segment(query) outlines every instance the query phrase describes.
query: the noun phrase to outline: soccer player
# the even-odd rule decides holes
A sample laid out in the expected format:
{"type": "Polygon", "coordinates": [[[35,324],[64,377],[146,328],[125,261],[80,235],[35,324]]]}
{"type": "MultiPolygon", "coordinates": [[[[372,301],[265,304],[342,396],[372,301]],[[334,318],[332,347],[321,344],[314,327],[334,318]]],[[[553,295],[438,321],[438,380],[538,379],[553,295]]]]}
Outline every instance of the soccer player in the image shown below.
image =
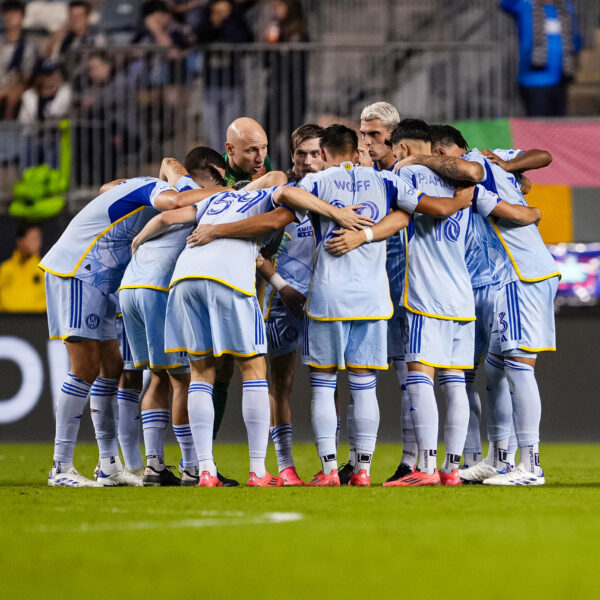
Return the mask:
{"type": "Polygon", "coordinates": [[[101,193],[72,219],[62,236],[39,263],[45,272],[50,339],[64,339],[70,358],[70,367],[57,404],[54,462],[48,480],[49,486],[91,487],[102,485],[139,485],[139,479],[123,469],[119,458],[115,414],[118,381],[122,366],[115,330],[115,307],[108,296],[116,291],[131,256],[130,241],[157,211],[168,210],[196,202],[216,190],[192,191],[179,194],[167,183],[151,177],[139,177],[104,186],[101,193]],[[97,482],[87,479],[74,468],[73,455],[81,417],[88,395],[100,453],[100,470],[97,482]]]}
{"type": "MultiPolygon", "coordinates": [[[[177,258],[185,246],[192,227],[176,225],[162,235],[147,242],[134,255],[125,272],[120,287],[120,299],[135,366],[148,368],[151,374],[150,383],[142,404],[142,419],[147,465],[143,478],[144,486],[196,485],[199,479],[197,458],[192,438],[187,411],[187,395],[190,377],[187,356],[164,354],[164,326],[169,284],[177,258]],[[169,406],[169,395],[172,388],[173,429],[182,451],[181,480],[164,465],[164,440],[171,413],[169,406]]],[[[186,155],[185,167],[174,159],[165,159],[161,167],[161,178],[165,178],[179,191],[208,187],[223,186],[224,161],[216,151],[206,147],[196,147],[186,155]]]]}
{"type": "MultiPolygon", "coordinates": [[[[410,401],[412,421],[419,447],[418,470],[386,485],[412,486],[431,485],[461,485],[458,466],[465,442],[469,417],[469,407],[463,370],[472,368],[474,351],[474,300],[465,258],[465,243],[470,217],[470,209],[460,211],[444,219],[434,219],[427,215],[415,214],[406,233],[406,281],[403,293],[403,302],[407,312],[408,338],[405,345],[408,374],[406,386],[410,401]],[[439,382],[446,400],[447,412],[444,433],[446,456],[440,474],[436,466],[438,419],[437,407],[433,387],[433,379],[436,369],[440,369],[439,382]]],[[[400,177],[435,195],[444,196],[455,187],[423,166],[407,166],[406,158],[416,154],[431,155],[431,133],[428,124],[416,119],[404,119],[393,132],[391,140],[394,154],[400,161],[400,177]]],[[[496,211],[509,208],[503,202],[498,210],[498,197],[479,188],[474,199],[479,200],[479,194],[496,211]]],[[[520,211],[534,220],[538,217],[536,211],[520,211]]]]}
{"type": "MultiPolygon", "coordinates": [[[[271,436],[276,450],[279,472],[285,486],[304,485],[297,473],[292,455],[292,430],[290,400],[294,382],[296,353],[302,342],[305,300],[313,270],[314,244],[312,224],[307,216],[301,223],[291,223],[285,227],[285,232],[290,238],[274,265],[266,260],[258,270],[271,286],[266,298],[265,322],[271,371],[270,386],[271,412],[271,436]]],[[[296,129],[291,136],[291,150],[292,167],[287,174],[289,179],[299,181],[307,174],[321,171],[323,167],[320,145],[320,138],[324,130],[316,124],[305,124],[296,129]]]]}
{"type": "MultiPolygon", "coordinates": [[[[265,362],[266,340],[264,323],[255,294],[255,264],[258,252],[257,242],[298,218],[294,212],[284,207],[277,207],[278,197],[274,188],[221,193],[194,207],[162,214],[152,219],[134,240],[133,249],[177,223],[200,223],[194,234],[195,245],[188,244],[178,259],[172,278],[166,314],[165,343],[167,352],[187,352],[190,362],[192,380],[189,388],[188,409],[192,433],[199,461],[200,486],[213,487],[221,485],[213,459],[213,431],[214,411],[211,399],[215,358],[227,353],[234,356],[242,373],[243,386],[242,411],[248,434],[250,469],[248,486],[282,486],[282,479],[268,474],[264,465],[269,432],[269,401],[265,362]],[[222,257],[236,257],[228,260],[222,257]]],[[[334,207],[305,193],[303,209],[317,210],[347,227],[358,227],[371,221],[355,212],[334,207]]],[[[281,184],[287,182],[286,174],[280,173],[281,184]]]]}
{"type": "MultiPolygon", "coordinates": [[[[544,485],[545,477],[539,462],[539,426],[541,415],[541,401],[534,371],[538,352],[555,350],[555,331],[553,303],[558,283],[559,272],[534,223],[526,227],[513,227],[502,220],[487,219],[485,223],[489,249],[500,287],[495,296],[495,317],[486,368],[489,389],[499,385],[507,377],[511,393],[514,425],[520,454],[520,464],[514,469],[503,469],[502,473],[485,461],[460,474],[471,480],[480,480],[486,469],[488,474],[483,483],[490,485],[544,485]]],[[[515,150],[500,151],[481,153],[473,151],[463,156],[464,150],[455,142],[445,147],[447,155],[433,160],[425,159],[433,169],[441,173],[452,172],[454,177],[481,182],[486,189],[496,192],[507,202],[518,208],[526,208],[527,204],[514,174],[527,169],[543,167],[551,161],[551,155],[543,150],[530,150],[523,152],[515,150]]],[[[511,457],[507,457],[510,431],[507,423],[494,445],[498,454],[503,453],[507,465],[511,457]]]]}
{"type": "MultiPolygon", "coordinates": [[[[306,176],[300,183],[300,187],[337,206],[360,205],[362,211],[373,219],[374,226],[359,234],[363,242],[377,242],[363,245],[355,251],[336,255],[336,236],[344,234],[330,220],[318,218],[314,222],[317,245],[315,270],[311,283],[307,305],[307,329],[305,333],[305,361],[311,367],[312,421],[322,468],[308,485],[317,486],[340,486],[337,466],[336,443],[336,415],[334,397],[338,369],[349,369],[349,383],[354,406],[353,418],[356,441],[356,461],[350,485],[370,486],[370,465],[375,448],[379,419],[379,412],[376,394],[376,370],[387,369],[387,322],[393,311],[385,265],[385,244],[381,241],[406,225],[419,200],[429,200],[410,183],[403,182],[393,174],[354,165],[358,159],[358,140],[355,132],[343,125],[334,125],[326,129],[321,139],[321,148],[327,168],[324,172],[306,176]],[[398,209],[388,216],[390,208],[398,209]]],[[[296,191],[290,188],[286,194],[291,195],[296,191]]]]}

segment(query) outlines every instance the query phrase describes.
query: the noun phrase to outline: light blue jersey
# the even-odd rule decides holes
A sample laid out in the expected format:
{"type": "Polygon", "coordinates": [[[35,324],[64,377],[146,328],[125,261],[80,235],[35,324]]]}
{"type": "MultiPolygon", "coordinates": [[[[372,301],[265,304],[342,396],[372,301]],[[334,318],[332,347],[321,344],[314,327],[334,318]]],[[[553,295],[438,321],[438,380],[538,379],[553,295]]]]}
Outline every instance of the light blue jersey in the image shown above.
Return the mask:
{"type": "MultiPolygon", "coordinates": [[[[406,309],[413,313],[435,318],[460,321],[468,321],[475,320],[474,303],[471,282],[465,261],[465,249],[467,232],[470,221],[470,209],[464,209],[447,218],[435,218],[427,215],[414,213],[405,233],[407,244],[406,260],[407,264],[403,303],[406,309]]],[[[414,165],[402,168],[399,173],[402,180],[432,197],[453,197],[454,188],[427,167],[414,165]]]]}
{"type": "MultiPolygon", "coordinates": [[[[336,223],[314,214],[313,222],[317,246],[315,270],[311,283],[307,305],[307,313],[310,319],[323,320],[389,319],[393,313],[386,267],[386,242],[382,241],[362,245],[351,252],[338,257],[329,254],[325,248],[325,242],[333,236],[332,230],[340,228],[336,223]]],[[[345,163],[339,167],[330,168],[318,173],[307,175],[298,185],[336,207],[362,205],[361,213],[370,216],[376,223],[386,216],[392,207],[412,213],[422,195],[411,182],[401,181],[399,177],[389,172],[377,172],[370,168],[345,163]]]]}
{"type": "MultiPolygon", "coordinates": [[[[204,246],[186,247],[178,258],[171,281],[171,288],[181,280],[198,278],[213,280],[249,296],[255,295],[255,264],[260,247],[265,244],[265,239],[246,239],[220,238],[204,246]]],[[[277,208],[272,199],[276,187],[252,191],[243,190],[218,193],[198,204],[196,219],[197,223],[214,225],[237,222],[253,216],[265,213],[277,208]]]]}
{"type": "MultiPolygon", "coordinates": [[[[120,289],[130,289],[143,288],[154,289],[168,292],[171,279],[177,260],[186,245],[186,240],[193,229],[193,225],[177,224],[171,226],[165,233],[142,244],[131,260],[123,276],[120,289]]],[[[187,175],[179,179],[175,187],[180,192],[201,188],[187,175]]]]}
{"type": "Polygon", "coordinates": [[[131,242],[144,226],[157,212],[153,207],[156,199],[162,192],[175,189],[167,183],[158,179],[149,177],[139,177],[126,180],[94,199],[73,218],[60,238],[40,262],[40,267],[49,273],[62,277],[76,277],[108,294],[115,292],[118,288],[127,265],[131,258],[131,242]]]}
{"type": "MultiPolygon", "coordinates": [[[[518,279],[527,282],[541,281],[560,275],[555,262],[543,241],[536,225],[516,226],[507,221],[490,217],[486,222],[488,229],[487,237],[491,262],[497,266],[495,272],[500,286],[518,279]]],[[[486,159],[479,151],[475,149],[464,155],[463,159],[481,163],[485,170],[485,180],[480,184],[506,202],[528,206],[520,188],[520,183],[515,175],[505,171],[499,166],[486,159]]],[[[494,150],[503,160],[509,160],[518,155],[518,150],[494,150]]]]}

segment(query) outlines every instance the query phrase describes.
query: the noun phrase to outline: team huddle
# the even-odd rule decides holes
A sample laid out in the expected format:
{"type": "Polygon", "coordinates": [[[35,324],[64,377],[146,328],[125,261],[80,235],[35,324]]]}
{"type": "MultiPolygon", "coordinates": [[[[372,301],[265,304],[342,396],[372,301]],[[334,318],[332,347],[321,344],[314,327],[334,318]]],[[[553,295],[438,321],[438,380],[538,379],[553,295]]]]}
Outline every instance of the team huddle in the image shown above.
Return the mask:
{"type": "Polygon", "coordinates": [[[159,176],[112,181],[73,220],[39,265],[45,271],[50,337],[65,340],[71,362],[57,405],[54,461],[48,485],[76,487],[196,485],[206,487],[239,485],[216,469],[212,447],[221,423],[234,362],[242,375],[242,410],[249,446],[249,487],[369,485],[379,425],[377,371],[393,366],[399,379],[402,419],[402,458],[383,486],[492,485],[544,485],[539,458],[540,397],[534,371],[537,353],[556,349],[553,304],[560,274],[536,227],[542,213],[524,200],[532,184],[523,173],[549,165],[552,156],[542,150],[471,150],[457,128],[401,118],[394,106],[380,101],[362,110],[360,134],[342,125],[302,125],[291,135],[292,167],[286,172],[268,171],[267,135],[256,121],[240,117],[228,127],[225,155],[205,147],[194,148],[182,161],[164,158],[159,176]],[[292,454],[291,396],[298,352],[310,370],[311,418],[321,470],[307,483],[298,476],[292,454]],[[80,421],[88,396],[100,457],[92,480],[77,472],[72,462],[80,421]],[[338,370],[347,370],[351,397],[347,417],[350,452],[346,464],[338,466],[339,405],[336,391],[338,370]],[[474,387],[476,368],[482,362],[486,377],[489,451],[484,459],[480,436],[481,401],[474,387]],[[164,443],[170,420],[181,450],[179,477],[164,464],[164,443]],[[439,419],[434,387],[435,372],[447,408],[443,431],[445,457],[438,470],[437,457],[439,419]],[[276,447],[279,475],[272,475],[264,468],[269,436],[276,447]],[[146,462],[141,455],[139,433],[141,416],[146,462]],[[143,371],[149,373],[143,392],[143,371]]]}

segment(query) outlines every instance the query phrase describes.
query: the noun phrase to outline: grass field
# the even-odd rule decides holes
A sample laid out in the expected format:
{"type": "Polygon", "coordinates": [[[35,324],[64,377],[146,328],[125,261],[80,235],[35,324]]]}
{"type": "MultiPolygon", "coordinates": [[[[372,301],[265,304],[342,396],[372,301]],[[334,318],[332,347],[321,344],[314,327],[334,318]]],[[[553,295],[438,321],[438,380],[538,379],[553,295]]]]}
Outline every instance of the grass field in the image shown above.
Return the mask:
{"type": "MultiPolygon", "coordinates": [[[[0,445],[0,598],[266,598],[356,598],[360,597],[449,598],[597,598],[600,563],[600,445],[544,445],[542,459],[548,482],[545,488],[486,488],[482,487],[405,489],[376,487],[331,489],[172,488],[56,489],[45,485],[52,450],[48,445],[0,445]]],[[[224,473],[245,482],[247,450],[243,445],[219,445],[215,455],[224,473]]],[[[395,470],[400,448],[381,444],[376,454],[372,478],[378,483],[395,470]]],[[[318,467],[313,445],[304,444],[294,448],[299,473],[308,478],[318,467]]],[[[98,456],[94,445],[80,445],[76,454],[76,467],[89,476],[98,456]]],[[[169,446],[167,458],[176,463],[178,449],[169,446]]],[[[276,467],[271,447],[267,466],[274,474],[276,467]]]]}

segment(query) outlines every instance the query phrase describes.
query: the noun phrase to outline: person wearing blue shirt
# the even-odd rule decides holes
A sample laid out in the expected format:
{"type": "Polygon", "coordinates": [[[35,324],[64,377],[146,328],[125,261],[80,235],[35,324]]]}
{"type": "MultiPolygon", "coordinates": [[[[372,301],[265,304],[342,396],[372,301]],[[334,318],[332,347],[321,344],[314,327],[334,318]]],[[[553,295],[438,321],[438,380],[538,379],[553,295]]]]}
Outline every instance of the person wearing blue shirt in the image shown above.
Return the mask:
{"type": "Polygon", "coordinates": [[[581,40],[575,8],[570,0],[502,0],[499,7],[514,16],[517,22],[519,42],[519,65],[518,82],[528,116],[562,116],[566,115],[567,87],[576,70],[576,57],[581,49],[581,40]]]}

